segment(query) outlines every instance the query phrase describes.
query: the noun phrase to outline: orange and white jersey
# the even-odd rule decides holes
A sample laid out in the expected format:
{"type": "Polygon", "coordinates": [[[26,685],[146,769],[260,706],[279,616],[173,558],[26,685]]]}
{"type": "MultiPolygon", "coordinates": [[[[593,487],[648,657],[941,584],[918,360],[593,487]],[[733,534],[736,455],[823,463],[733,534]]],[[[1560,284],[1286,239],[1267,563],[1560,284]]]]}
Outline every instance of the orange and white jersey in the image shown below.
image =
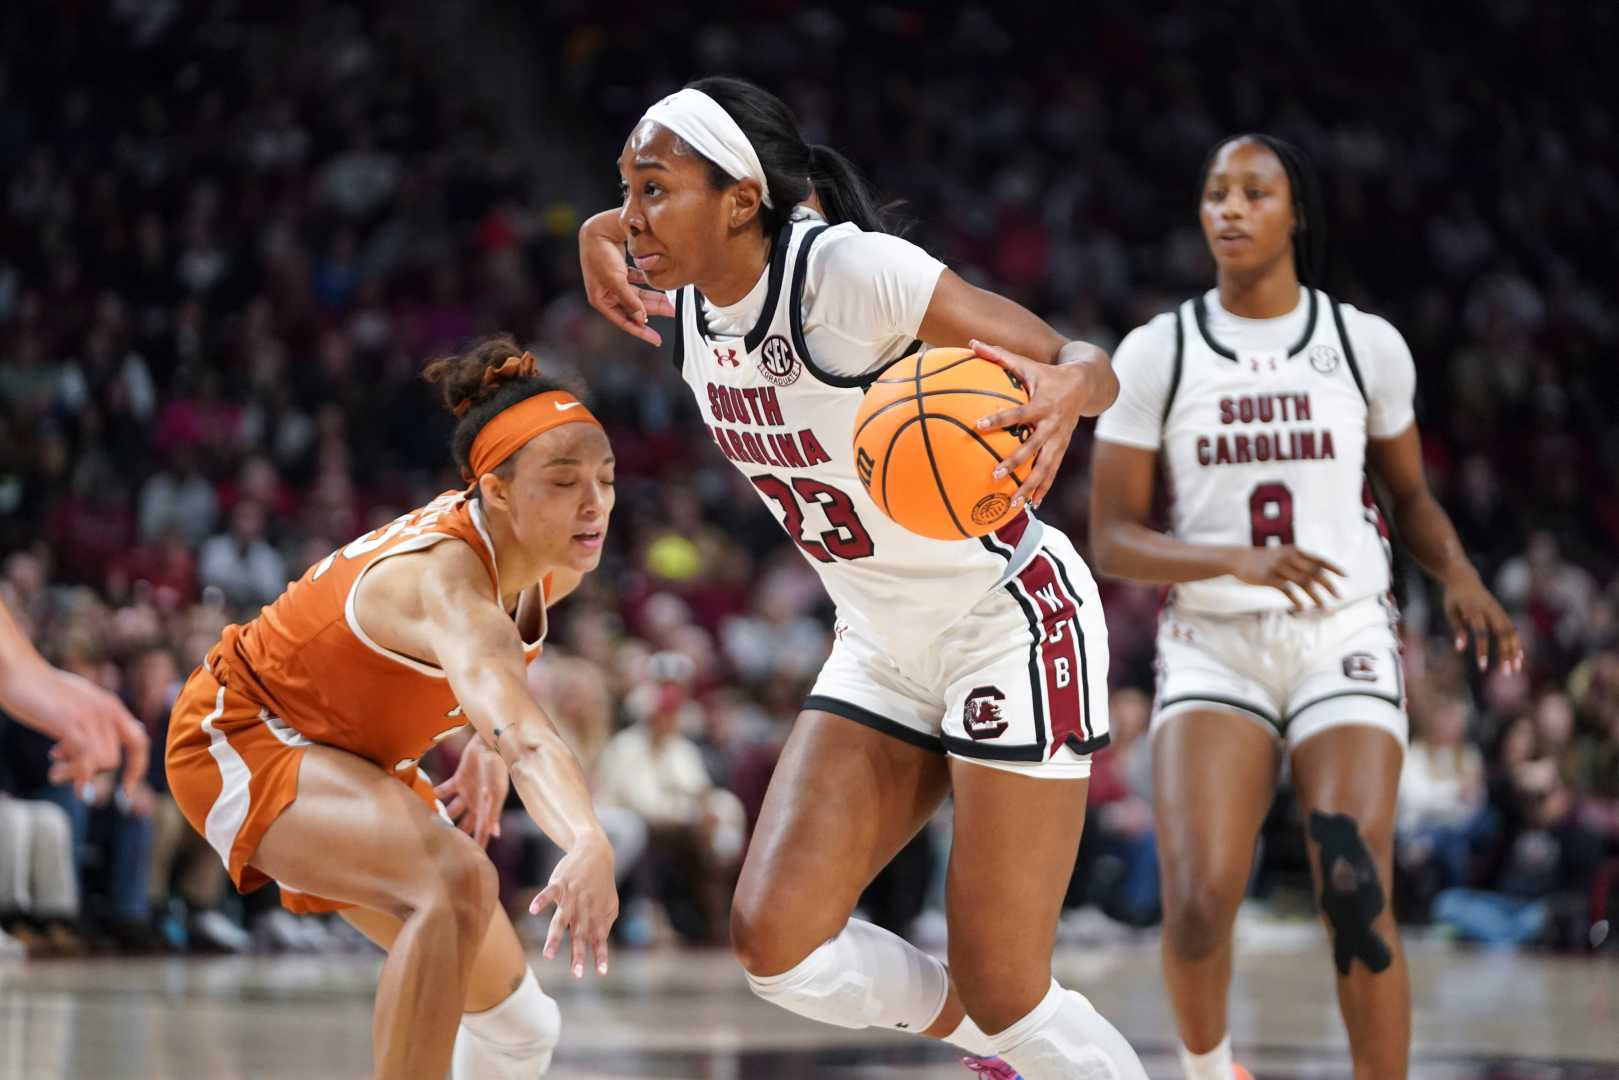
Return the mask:
{"type": "MultiPolygon", "coordinates": [[[[356,593],[367,573],[382,561],[453,539],[466,543],[484,563],[498,596],[499,577],[494,550],[479,502],[463,491],[452,491],[353,542],[313,566],[278,599],[247,624],[228,626],[205,664],[219,682],[260,705],[291,730],[313,742],[344,748],[391,770],[404,768],[466,722],[443,671],[428,661],[391,651],[378,643],[362,627],[356,615],[356,593]]],[[[541,610],[534,639],[524,645],[529,661],[539,654],[546,624],[541,610]]]]}

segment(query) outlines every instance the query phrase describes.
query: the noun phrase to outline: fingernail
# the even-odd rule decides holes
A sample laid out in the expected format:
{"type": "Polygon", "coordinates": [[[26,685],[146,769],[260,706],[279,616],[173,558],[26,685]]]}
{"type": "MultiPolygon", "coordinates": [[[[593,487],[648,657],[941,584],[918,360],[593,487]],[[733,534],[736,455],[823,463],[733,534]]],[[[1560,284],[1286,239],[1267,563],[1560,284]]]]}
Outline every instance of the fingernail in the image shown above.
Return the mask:
{"type": "Polygon", "coordinates": [[[987,430],[989,427],[989,422],[987,418],[980,418],[976,423],[976,427],[981,430],[987,430]]]}
{"type": "Polygon", "coordinates": [[[573,976],[577,979],[582,979],[583,973],[583,964],[576,964],[573,968],[573,976]]]}
{"type": "Polygon", "coordinates": [[[998,466],[993,472],[994,479],[999,480],[1004,479],[1006,475],[1006,470],[998,466]]]}
{"type": "Polygon", "coordinates": [[[1012,500],[1012,507],[1015,509],[1023,506],[1025,502],[1025,498],[1023,496],[1019,495],[1012,500]]]}
{"type": "Polygon", "coordinates": [[[597,971],[599,975],[606,975],[608,971],[608,966],[606,962],[602,962],[597,964],[597,971]]]}

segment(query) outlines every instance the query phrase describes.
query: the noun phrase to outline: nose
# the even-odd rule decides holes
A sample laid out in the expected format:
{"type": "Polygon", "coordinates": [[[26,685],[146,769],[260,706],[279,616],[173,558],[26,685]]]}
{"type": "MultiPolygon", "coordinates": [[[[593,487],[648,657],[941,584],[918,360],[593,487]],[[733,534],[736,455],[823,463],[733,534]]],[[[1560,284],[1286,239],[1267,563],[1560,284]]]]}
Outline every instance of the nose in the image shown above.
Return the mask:
{"type": "Polygon", "coordinates": [[[645,231],[645,219],[636,196],[632,193],[626,196],[620,211],[620,221],[626,232],[633,236],[645,231]]]}

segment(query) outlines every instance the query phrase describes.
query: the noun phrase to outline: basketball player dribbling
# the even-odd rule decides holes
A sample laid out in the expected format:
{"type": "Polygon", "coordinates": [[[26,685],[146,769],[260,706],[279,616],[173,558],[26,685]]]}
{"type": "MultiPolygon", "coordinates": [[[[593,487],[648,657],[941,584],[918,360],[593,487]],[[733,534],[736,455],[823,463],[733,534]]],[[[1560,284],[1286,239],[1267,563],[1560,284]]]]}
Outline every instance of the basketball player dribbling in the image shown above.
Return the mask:
{"type": "Polygon", "coordinates": [[[1217,287],[1132,332],[1116,351],[1122,394],[1097,424],[1091,515],[1093,557],[1106,575],[1174,586],[1161,618],[1153,737],[1155,814],[1165,914],[1162,958],[1187,1080],[1231,1080],[1234,1070],[1226,1027],[1232,927],[1285,754],[1306,824],[1310,859],[1327,927],[1357,1079],[1405,1077],[1410,1037],[1409,984],[1390,901],[1395,797],[1408,730],[1387,543],[1364,473],[1371,468],[1385,485],[1396,522],[1414,558],[1442,584],[1458,650],[1471,641],[1482,670],[1493,638],[1497,663],[1521,664],[1518,635],[1469,562],[1449,520],[1427,487],[1413,408],[1414,366],[1407,345],[1390,323],[1340,303],[1314,286],[1324,253],[1317,180],[1299,151],[1266,135],[1244,135],[1221,141],[1204,162],[1199,191],[1201,226],[1217,267],[1217,287]],[[1160,456],[1173,494],[1171,536],[1148,528],[1160,456]]]}
{"type": "Polygon", "coordinates": [[[536,982],[510,920],[498,905],[494,868],[475,841],[457,830],[415,763],[433,744],[470,723],[475,731],[454,777],[437,788],[469,832],[487,836],[511,780],[538,826],[567,853],[531,909],[557,905],[544,953],[553,958],[571,930],[573,974],[580,978],[591,951],[599,973],[607,970],[606,936],[618,909],[612,858],[577,761],[526,688],[525,667],[541,650],[548,604],[569,592],[598,563],[613,502],[613,460],[605,432],[580,401],[534,373],[534,360],[502,337],[425,370],[459,417],[452,452],[471,486],[448,493],[321,560],[253,621],[227,629],[175,703],[166,760],[174,798],[244,891],[276,880],[289,910],[336,911],[388,952],[379,983],[373,1030],[376,1077],[442,1077],[449,1068],[454,1080],[533,1078],[546,1070],[559,1034],[558,1009],[536,982]]]}
{"type": "Polygon", "coordinates": [[[590,302],[619,328],[656,345],[647,315],[674,315],[674,359],[722,453],[742,471],[821,577],[838,610],[834,648],[799,716],[776,771],[739,880],[732,911],[732,944],[757,995],[808,1018],[848,1028],[883,1027],[941,1038],[971,1051],[970,1067],[989,1076],[1145,1078],[1129,1044],[1084,998],[1053,981],[1050,962],[1059,912],[1083,823],[1091,752],[1106,742],[1106,631],[1092,578],[1067,538],[1029,513],[1048,490],[1077,420],[1110,404],[1116,385],[1104,352],[1064,338],[1017,304],[969,285],[912,244],[883,232],[882,213],[848,162],[825,147],[807,145],[782,101],[742,80],[708,77],[653,105],[629,136],[619,162],[624,202],[581,227],[581,261],[590,302]],[[1031,390],[1030,404],[989,417],[986,429],[1028,424],[1030,438],[1000,466],[1021,479],[1013,522],[981,540],[927,540],[887,520],[863,489],[850,443],[863,390],[885,363],[916,350],[918,337],[934,345],[969,345],[1013,371],[1031,390]],[[949,967],[851,913],[865,885],[932,815],[948,791],[955,799],[955,832],[948,879],[949,967]]]}

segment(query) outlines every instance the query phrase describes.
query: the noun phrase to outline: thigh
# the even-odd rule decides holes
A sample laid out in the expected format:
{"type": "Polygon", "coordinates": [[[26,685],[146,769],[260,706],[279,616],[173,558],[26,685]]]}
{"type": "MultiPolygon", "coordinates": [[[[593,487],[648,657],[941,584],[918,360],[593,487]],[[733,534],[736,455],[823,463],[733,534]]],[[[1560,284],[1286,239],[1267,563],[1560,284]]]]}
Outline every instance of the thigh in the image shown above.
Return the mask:
{"type": "Polygon", "coordinates": [[[1323,847],[1337,851],[1352,843],[1362,843],[1381,869],[1386,871],[1392,854],[1396,794],[1404,757],[1404,744],[1381,726],[1349,723],[1327,729],[1297,745],[1290,752],[1293,781],[1310,840],[1311,858],[1318,871],[1323,847]],[[1315,815],[1349,819],[1345,824],[1316,823],[1315,815]],[[1354,836],[1348,835],[1351,822],[1354,836]]]}
{"type": "MultiPolygon", "coordinates": [[[[496,906],[468,982],[464,1012],[481,1012],[494,1007],[511,995],[520,984],[528,967],[526,954],[510,919],[504,910],[496,906]]],[[[345,920],[385,951],[389,951],[403,924],[398,917],[384,912],[361,908],[349,908],[340,913],[345,920]]]]}
{"type": "Polygon", "coordinates": [[[799,716],[771,780],[738,883],[733,914],[734,942],[747,969],[759,975],[775,974],[793,966],[819,944],[838,934],[870,880],[935,812],[950,784],[944,756],[841,716],[810,709],[799,716]]]}
{"type": "Polygon", "coordinates": [[[1158,722],[1151,732],[1154,820],[1167,903],[1215,885],[1240,894],[1251,869],[1256,838],[1272,803],[1281,754],[1274,733],[1247,714],[1214,708],[1181,711],[1158,722]]]}
{"type": "Polygon", "coordinates": [[[473,840],[428,807],[411,787],[393,778],[372,762],[334,747],[305,747],[299,767],[295,800],[269,825],[248,861],[251,867],[289,890],[345,905],[355,905],[405,917],[429,894],[443,889],[446,872],[471,869],[488,861],[473,840]]]}
{"type": "Polygon", "coordinates": [[[1076,778],[1050,778],[952,758],[951,771],[955,807],[953,843],[947,877],[950,967],[969,1013],[995,1031],[1024,1013],[1044,996],[1050,983],[1050,959],[1063,900],[1074,867],[1083,826],[1089,780],[1076,778]]]}

